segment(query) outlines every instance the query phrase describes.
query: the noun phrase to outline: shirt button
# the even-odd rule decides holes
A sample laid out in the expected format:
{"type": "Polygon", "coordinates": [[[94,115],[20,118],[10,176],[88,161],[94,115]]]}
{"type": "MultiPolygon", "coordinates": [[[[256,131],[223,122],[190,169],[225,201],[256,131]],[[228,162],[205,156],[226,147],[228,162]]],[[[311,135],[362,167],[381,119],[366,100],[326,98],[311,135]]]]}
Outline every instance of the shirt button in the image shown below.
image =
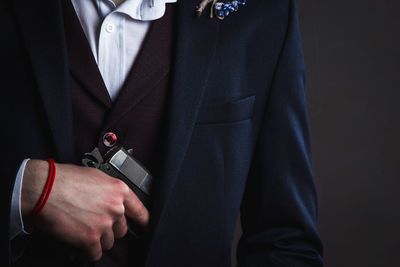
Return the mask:
{"type": "Polygon", "coordinates": [[[114,32],[115,28],[115,25],[112,23],[108,23],[106,26],[106,30],[109,34],[110,33],[114,32]]]}
{"type": "Polygon", "coordinates": [[[112,133],[113,132],[110,132],[106,133],[103,137],[103,142],[106,147],[111,147],[115,145],[117,141],[117,137],[116,134],[112,133]]]}

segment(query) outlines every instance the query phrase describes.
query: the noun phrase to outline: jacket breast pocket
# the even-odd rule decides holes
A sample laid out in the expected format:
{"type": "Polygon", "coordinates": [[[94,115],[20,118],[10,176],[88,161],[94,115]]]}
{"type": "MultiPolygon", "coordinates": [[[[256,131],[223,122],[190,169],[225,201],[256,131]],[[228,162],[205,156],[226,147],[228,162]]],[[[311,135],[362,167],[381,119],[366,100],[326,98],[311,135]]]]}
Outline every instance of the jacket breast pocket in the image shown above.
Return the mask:
{"type": "Polygon", "coordinates": [[[255,95],[250,96],[236,100],[231,101],[222,103],[203,103],[199,112],[198,118],[195,125],[213,124],[226,123],[231,123],[243,121],[250,119],[253,115],[255,99],[255,95]]]}

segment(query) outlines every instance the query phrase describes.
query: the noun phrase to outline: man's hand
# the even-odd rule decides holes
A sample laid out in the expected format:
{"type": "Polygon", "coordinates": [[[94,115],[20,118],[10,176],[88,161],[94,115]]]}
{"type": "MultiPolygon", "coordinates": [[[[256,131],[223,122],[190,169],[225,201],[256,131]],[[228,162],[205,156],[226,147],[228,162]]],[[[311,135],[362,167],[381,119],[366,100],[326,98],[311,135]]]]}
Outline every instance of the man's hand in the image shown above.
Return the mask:
{"type": "MultiPolygon", "coordinates": [[[[65,242],[86,252],[90,261],[98,261],[102,256],[102,251],[111,249],[114,243],[114,239],[123,237],[127,232],[126,215],[143,228],[147,227],[149,219],[149,213],[142,203],[124,182],[109,176],[97,169],[66,164],[56,164],[56,175],[53,189],[46,205],[37,218],[32,222],[35,226],[65,242]]],[[[21,197],[22,212],[25,222],[39,199],[47,179],[49,167],[47,161],[35,160],[30,160],[27,164],[24,175],[21,197]]]]}

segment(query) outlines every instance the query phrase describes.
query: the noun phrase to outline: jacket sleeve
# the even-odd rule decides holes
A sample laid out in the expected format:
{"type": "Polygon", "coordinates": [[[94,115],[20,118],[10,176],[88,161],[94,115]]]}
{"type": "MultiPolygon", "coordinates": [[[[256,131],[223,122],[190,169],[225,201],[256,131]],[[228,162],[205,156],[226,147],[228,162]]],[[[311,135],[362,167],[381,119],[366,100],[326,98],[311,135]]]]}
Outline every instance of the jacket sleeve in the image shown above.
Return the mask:
{"type": "Polygon", "coordinates": [[[243,234],[238,247],[238,260],[239,266],[323,266],[322,257],[322,246],[317,227],[317,203],[315,186],[312,172],[310,138],[304,87],[304,80],[305,70],[302,52],[301,38],[295,1],[290,0],[288,11],[288,25],[286,35],[274,76],[265,108],[264,115],[241,208],[241,218],[243,230],[243,234]]]}

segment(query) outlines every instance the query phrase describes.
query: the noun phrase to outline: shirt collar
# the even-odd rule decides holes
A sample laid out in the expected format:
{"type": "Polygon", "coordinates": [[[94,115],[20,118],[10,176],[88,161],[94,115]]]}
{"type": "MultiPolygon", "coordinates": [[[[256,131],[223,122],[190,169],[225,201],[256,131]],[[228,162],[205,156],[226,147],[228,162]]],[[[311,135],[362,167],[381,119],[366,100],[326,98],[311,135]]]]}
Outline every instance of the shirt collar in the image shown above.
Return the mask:
{"type": "Polygon", "coordinates": [[[97,0],[96,2],[99,6],[100,1],[108,2],[109,4],[113,6],[114,11],[117,12],[123,13],[131,17],[132,19],[144,21],[150,21],[155,20],[160,18],[164,15],[167,3],[176,3],[178,0],[126,0],[116,7],[112,0],[97,0]]]}

